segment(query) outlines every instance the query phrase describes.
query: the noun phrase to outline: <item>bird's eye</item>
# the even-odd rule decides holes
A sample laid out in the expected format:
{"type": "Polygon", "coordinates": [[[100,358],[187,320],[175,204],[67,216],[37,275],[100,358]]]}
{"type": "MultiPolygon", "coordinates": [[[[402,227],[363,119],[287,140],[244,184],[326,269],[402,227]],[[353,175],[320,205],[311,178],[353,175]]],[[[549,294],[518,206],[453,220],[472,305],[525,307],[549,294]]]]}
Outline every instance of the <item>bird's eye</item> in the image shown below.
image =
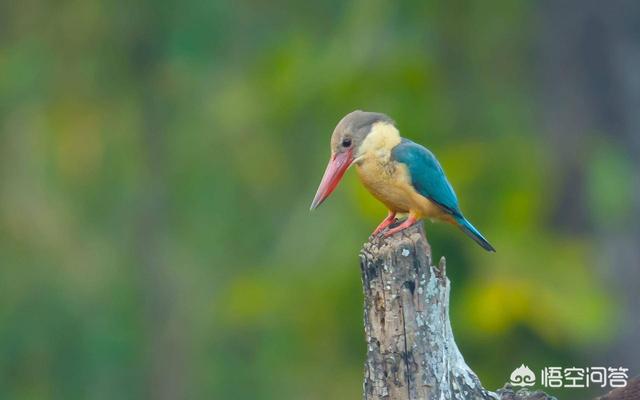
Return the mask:
{"type": "Polygon", "coordinates": [[[344,138],[342,142],[342,146],[346,148],[351,146],[352,141],[351,140],[350,138],[344,138]]]}

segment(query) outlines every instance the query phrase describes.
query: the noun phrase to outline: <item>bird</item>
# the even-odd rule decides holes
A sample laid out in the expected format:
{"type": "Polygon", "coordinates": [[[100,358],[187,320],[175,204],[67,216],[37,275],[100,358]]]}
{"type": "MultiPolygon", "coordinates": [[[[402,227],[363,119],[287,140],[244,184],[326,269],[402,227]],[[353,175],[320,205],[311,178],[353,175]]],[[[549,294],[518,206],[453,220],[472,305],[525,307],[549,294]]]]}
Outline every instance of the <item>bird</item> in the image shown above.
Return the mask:
{"type": "Polygon", "coordinates": [[[373,232],[373,236],[383,235],[389,237],[413,225],[422,219],[439,220],[449,223],[457,227],[484,249],[489,252],[495,252],[495,248],[486,239],[465,217],[460,208],[457,196],[442,167],[432,152],[421,145],[402,137],[393,119],[382,113],[357,110],[348,114],[341,119],[334,130],[330,142],[331,156],[310,208],[314,210],[327,199],[337,186],[348,169],[354,165],[361,182],[365,188],[388,209],[388,215],[373,232]],[[397,226],[392,226],[396,221],[397,214],[408,214],[407,218],[397,226]]]}

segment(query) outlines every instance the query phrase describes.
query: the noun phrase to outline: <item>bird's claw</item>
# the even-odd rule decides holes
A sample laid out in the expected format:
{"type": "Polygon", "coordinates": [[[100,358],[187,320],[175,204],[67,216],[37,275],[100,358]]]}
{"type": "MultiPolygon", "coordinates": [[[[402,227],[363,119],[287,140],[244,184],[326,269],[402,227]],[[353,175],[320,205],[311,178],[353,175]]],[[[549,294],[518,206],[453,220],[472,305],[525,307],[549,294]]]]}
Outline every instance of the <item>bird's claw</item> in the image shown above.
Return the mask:
{"type": "Polygon", "coordinates": [[[395,217],[396,214],[392,212],[389,212],[388,216],[382,221],[374,231],[372,234],[372,237],[378,237],[380,234],[382,232],[389,226],[395,223],[397,220],[395,217]]]}
{"type": "MultiPolygon", "coordinates": [[[[381,233],[384,238],[388,238],[405,229],[407,228],[398,229],[398,230],[395,228],[391,228],[381,233]]],[[[399,228],[398,226],[397,228],[399,228]]]]}
{"type": "Polygon", "coordinates": [[[398,220],[394,218],[394,220],[383,226],[378,227],[372,234],[373,237],[377,237],[381,236],[384,232],[385,230],[389,229],[388,227],[396,223],[397,221],[398,220]]]}
{"type": "Polygon", "coordinates": [[[404,222],[399,225],[384,232],[384,237],[387,238],[405,229],[410,227],[416,223],[417,221],[416,217],[412,215],[410,215],[404,222]]]}

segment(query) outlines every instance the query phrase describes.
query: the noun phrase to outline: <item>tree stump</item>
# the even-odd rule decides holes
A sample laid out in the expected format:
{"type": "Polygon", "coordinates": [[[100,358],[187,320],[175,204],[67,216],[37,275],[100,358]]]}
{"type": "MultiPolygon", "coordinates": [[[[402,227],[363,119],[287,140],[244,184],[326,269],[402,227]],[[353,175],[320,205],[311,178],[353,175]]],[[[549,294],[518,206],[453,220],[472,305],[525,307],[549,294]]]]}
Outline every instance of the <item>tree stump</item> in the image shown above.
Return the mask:
{"type": "MultiPolygon", "coordinates": [[[[370,237],[361,250],[360,255],[364,300],[364,319],[367,349],[363,390],[363,400],[374,400],[556,400],[542,391],[518,390],[509,384],[494,392],[485,390],[475,373],[467,366],[455,342],[449,318],[449,303],[450,283],[446,275],[445,258],[441,258],[437,267],[432,264],[430,247],[426,239],[423,225],[419,223],[389,238],[379,237],[370,237]]],[[[616,389],[597,399],[616,400],[638,399],[640,391],[640,376],[630,380],[625,388],[616,389]]]]}
{"type": "Polygon", "coordinates": [[[445,259],[441,259],[438,267],[432,265],[431,250],[425,238],[423,224],[417,224],[389,238],[371,237],[360,253],[364,298],[364,317],[367,348],[367,359],[365,364],[364,399],[368,400],[497,399],[497,395],[484,389],[476,375],[466,364],[455,342],[449,319],[449,299],[450,283],[446,276],[445,259]]]}

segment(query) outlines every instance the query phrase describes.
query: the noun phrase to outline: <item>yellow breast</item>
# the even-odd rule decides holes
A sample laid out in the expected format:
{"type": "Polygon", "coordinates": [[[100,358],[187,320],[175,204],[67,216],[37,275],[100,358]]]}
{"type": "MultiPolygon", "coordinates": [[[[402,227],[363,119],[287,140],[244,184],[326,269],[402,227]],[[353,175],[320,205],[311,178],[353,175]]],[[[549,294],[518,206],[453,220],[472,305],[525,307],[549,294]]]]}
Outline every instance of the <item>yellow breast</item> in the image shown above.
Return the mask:
{"type": "Polygon", "coordinates": [[[440,207],[418,193],[412,185],[410,175],[406,166],[391,159],[391,151],[401,140],[397,129],[391,125],[382,123],[373,125],[372,130],[361,145],[356,158],[356,169],[360,179],[371,194],[387,206],[391,211],[405,213],[411,212],[419,218],[424,217],[432,218],[440,217],[443,213],[440,207]]]}

